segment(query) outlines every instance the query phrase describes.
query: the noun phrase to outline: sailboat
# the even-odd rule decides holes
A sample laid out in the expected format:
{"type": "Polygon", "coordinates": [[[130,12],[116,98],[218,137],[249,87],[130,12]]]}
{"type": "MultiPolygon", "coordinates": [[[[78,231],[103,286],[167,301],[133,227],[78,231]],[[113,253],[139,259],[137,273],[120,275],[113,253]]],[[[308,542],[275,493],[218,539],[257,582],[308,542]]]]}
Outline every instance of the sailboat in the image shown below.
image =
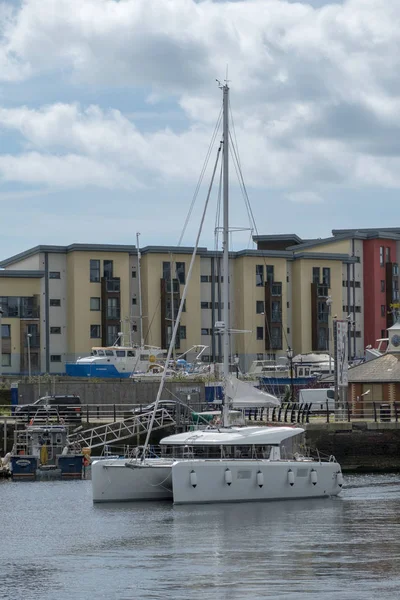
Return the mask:
{"type": "MultiPolygon", "coordinates": [[[[139,500],[171,500],[176,504],[258,501],[334,496],[340,493],[343,483],[342,469],[333,457],[326,461],[313,459],[301,453],[304,429],[300,427],[245,426],[241,427],[230,426],[230,412],[233,407],[268,405],[276,406],[280,403],[277,398],[253,387],[250,383],[238,380],[229,371],[229,338],[232,331],[229,326],[229,183],[229,88],[227,82],[221,86],[223,94],[223,137],[220,146],[223,150],[223,255],[224,288],[223,320],[215,325],[223,339],[223,377],[225,390],[221,424],[165,437],[160,442],[161,456],[149,457],[149,440],[165,378],[161,379],[152,417],[143,450],[135,459],[108,459],[95,461],[92,466],[93,502],[139,500]]],[[[167,365],[171,356],[207,207],[207,200],[200,226],[167,357],[167,365]]]]}

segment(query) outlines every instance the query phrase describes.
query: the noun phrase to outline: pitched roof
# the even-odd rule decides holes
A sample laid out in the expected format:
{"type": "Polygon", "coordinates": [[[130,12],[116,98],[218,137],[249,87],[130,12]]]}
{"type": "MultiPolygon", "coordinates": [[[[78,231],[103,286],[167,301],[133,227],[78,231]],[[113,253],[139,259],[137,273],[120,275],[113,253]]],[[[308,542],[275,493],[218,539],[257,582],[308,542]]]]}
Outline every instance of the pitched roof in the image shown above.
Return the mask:
{"type": "Polygon", "coordinates": [[[388,353],[376,359],[368,361],[349,370],[348,375],[349,383],[366,383],[389,382],[400,382],[400,355],[388,353]]]}

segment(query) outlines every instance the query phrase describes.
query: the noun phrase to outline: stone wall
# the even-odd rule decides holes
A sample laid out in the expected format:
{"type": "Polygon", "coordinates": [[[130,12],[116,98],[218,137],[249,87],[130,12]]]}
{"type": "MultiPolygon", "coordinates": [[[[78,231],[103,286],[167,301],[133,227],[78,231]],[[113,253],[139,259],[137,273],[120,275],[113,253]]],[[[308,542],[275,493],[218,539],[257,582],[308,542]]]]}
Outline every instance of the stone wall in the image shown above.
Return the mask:
{"type": "Polygon", "coordinates": [[[306,435],[307,444],[313,448],[317,448],[321,455],[334,455],[341,465],[344,471],[373,472],[386,472],[400,470],[400,423],[362,423],[326,424],[311,425],[307,426],[306,435]]]}

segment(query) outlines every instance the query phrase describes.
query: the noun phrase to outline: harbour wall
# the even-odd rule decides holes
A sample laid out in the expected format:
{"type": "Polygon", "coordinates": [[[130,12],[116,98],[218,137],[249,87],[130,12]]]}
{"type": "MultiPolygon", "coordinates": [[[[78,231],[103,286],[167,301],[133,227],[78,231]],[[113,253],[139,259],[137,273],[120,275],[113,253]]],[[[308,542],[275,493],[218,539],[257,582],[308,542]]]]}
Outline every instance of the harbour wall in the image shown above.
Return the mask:
{"type": "Polygon", "coordinates": [[[365,422],[354,422],[350,423],[313,423],[305,425],[307,445],[314,449],[317,448],[323,458],[333,455],[341,465],[344,472],[383,472],[400,471],[400,423],[392,422],[385,423],[365,422]]]}

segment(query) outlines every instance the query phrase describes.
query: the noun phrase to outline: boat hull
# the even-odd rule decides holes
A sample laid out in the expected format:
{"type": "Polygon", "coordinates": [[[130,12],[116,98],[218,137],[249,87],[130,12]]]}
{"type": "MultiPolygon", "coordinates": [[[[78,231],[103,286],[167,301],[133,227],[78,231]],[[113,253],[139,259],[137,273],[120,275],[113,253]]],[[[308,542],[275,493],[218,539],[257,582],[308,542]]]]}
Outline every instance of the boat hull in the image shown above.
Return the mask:
{"type": "Polygon", "coordinates": [[[338,495],[341,490],[337,476],[341,471],[339,464],[334,462],[320,463],[312,461],[299,461],[209,460],[184,460],[175,462],[149,459],[144,466],[137,465],[134,469],[125,467],[127,459],[104,459],[92,463],[92,481],[93,499],[95,503],[104,502],[172,500],[177,504],[262,501],[288,499],[327,497],[338,495]],[[292,483],[288,472],[294,473],[292,483]],[[230,476],[225,475],[229,470],[230,476]]]}
{"type": "Polygon", "coordinates": [[[138,465],[135,469],[125,467],[127,461],[126,457],[116,459],[106,459],[94,461],[91,466],[91,472],[93,499],[95,503],[106,502],[139,501],[172,500],[172,479],[171,462],[148,459],[145,466],[138,465]]]}
{"type": "Polygon", "coordinates": [[[175,504],[260,501],[325,497],[338,495],[341,490],[341,470],[339,464],[334,462],[319,463],[312,461],[247,461],[220,460],[208,461],[177,461],[172,469],[173,500],[175,504]]]}

